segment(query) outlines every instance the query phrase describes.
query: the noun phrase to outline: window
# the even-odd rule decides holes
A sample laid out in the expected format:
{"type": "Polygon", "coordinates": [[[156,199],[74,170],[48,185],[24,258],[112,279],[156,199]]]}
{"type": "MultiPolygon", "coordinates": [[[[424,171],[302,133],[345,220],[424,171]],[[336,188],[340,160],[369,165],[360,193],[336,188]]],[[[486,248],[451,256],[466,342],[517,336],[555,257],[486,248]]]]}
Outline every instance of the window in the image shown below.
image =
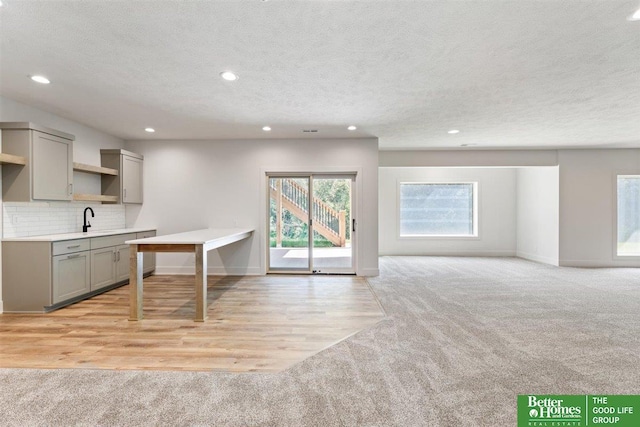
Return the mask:
{"type": "Polygon", "coordinates": [[[640,256],[640,175],[618,175],[617,180],[617,256],[640,256]]]}
{"type": "Polygon", "coordinates": [[[419,236],[477,236],[477,222],[476,195],[477,183],[400,183],[400,237],[419,236]]]}

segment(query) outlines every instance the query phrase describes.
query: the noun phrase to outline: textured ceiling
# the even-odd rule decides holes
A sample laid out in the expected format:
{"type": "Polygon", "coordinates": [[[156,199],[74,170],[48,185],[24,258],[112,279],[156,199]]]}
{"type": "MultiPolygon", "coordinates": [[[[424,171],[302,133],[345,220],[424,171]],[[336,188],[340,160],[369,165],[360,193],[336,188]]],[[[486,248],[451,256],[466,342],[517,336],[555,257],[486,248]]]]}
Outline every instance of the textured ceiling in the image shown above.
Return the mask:
{"type": "Polygon", "coordinates": [[[451,147],[467,144],[488,147],[640,146],[640,23],[625,20],[639,7],[638,1],[540,1],[287,1],[283,0],[173,1],[38,1],[4,0],[0,12],[0,94],[89,125],[125,139],[171,139],[378,137],[381,149],[451,147]],[[34,83],[26,76],[41,73],[53,81],[48,87],[34,83]],[[233,69],[241,78],[233,83],[222,81],[219,72],[233,69]],[[149,125],[158,131],[151,136],[142,130],[149,125]],[[274,128],[268,135],[260,129],[264,124],[274,128]],[[345,130],[350,123],[359,126],[355,132],[345,130]],[[318,129],[317,134],[302,133],[302,129],[318,129]],[[460,129],[459,135],[448,135],[449,129],[460,129]]]}

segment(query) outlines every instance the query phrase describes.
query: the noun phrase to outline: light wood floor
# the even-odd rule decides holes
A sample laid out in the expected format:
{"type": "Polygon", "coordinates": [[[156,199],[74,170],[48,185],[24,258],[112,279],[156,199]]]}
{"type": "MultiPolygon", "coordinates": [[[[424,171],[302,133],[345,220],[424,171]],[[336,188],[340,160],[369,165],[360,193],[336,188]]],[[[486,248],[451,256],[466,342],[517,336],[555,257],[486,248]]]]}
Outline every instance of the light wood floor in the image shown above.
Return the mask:
{"type": "Polygon", "coordinates": [[[203,323],[194,322],[194,276],[152,276],[144,280],[144,320],[136,322],[128,321],[128,285],[48,314],[0,314],[0,367],[23,368],[145,369],[154,370],[218,370],[239,372],[256,371],[273,372],[285,369],[363,329],[372,326],[385,316],[365,279],[349,276],[287,276],[209,277],[208,294],[208,319],[203,323]]]}

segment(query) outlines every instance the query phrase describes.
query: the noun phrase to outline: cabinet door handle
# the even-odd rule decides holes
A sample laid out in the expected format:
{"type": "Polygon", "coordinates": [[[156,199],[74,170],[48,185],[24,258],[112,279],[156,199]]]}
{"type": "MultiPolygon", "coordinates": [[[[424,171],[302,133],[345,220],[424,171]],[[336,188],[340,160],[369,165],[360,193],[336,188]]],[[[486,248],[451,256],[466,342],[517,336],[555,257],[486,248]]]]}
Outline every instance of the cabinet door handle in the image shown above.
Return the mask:
{"type": "Polygon", "coordinates": [[[69,259],[76,258],[80,256],[80,254],[76,254],[74,255],[70,255],[66,258],[69,259]]]}
{"type": "Polygon", "coordinates": [[[69,195],[72,195],[73,193],[73,184],[71,184],[73,183],[69,184],[69,195]]]}
{"type": "Polygon", "coordinates": [[[123,189],[123,198],[126,199],[126,195],[127,191],[126,189],[127,188],[123,189]]]}
{"type": "Polygon", "coordinates": [[[116,254],[117,253],[113,252],[113,261],[115,264],[116,260],[116,254]]]}
{"type": "Polygon", "coordinates": [[[80,247],[81,245],[79,244],[77,245],[73,245],[67,246],[67,249],[71,249],[80,247]]]}
{"type": "Polygon", "coordinates": [[[120,252],[117,252],[117,260],[119,263],[120,259],[120,252]]]}

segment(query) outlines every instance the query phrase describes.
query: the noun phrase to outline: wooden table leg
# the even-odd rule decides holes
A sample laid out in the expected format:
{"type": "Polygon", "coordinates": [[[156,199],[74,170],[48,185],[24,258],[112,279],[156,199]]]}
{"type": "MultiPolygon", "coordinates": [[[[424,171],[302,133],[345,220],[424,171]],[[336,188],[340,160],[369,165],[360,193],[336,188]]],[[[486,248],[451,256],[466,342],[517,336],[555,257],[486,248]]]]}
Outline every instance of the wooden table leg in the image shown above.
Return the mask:
{"type": "Polygon", "coordinates": [[[204,251],[203,245],[196,245],[195,250],[195,284],[196,308],[195,321],[202,322],[207,318],[207,252],[204,251]]]}
{"type": "Polygon", "coordinates": [[[130,313],[129,320],[132,321],[142,320],[143,316],[143,253],[138,251],[138,245],[132,244],[130,247],[130,280],[129,284],[130,290],[130,313]]]}

